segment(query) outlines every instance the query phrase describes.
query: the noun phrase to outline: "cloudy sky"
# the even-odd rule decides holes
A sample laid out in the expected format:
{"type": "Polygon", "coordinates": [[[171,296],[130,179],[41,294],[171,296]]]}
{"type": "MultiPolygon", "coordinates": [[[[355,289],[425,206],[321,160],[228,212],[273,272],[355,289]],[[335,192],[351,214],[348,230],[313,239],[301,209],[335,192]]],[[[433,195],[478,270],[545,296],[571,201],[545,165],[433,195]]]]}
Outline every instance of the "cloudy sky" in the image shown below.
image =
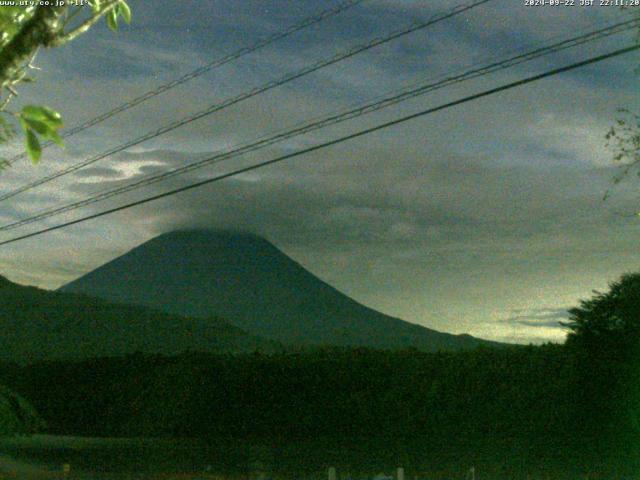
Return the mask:
{"type": "MultiPolygon", "coordinates": [[[[638,110],[637,73],[640,55],[632,53],[475,101],[202,188],[0,248],[0,272],[16,282],[56,288],[157,235],[178,228],[205,227],[249,230],[263,235],[318,276],[363,303],[386,313],[441,330],[512,342],[562,341],[565,332],[557,324],[571,307],[625,272],[640,270],[640,219],[632,214],[640,208],[640,182],[634,176],[615,188],[606,203],[601,200],[616,174],[604,137],[622,106],[638,110]]],[[[241,145],[403,90],[624,20],[634,13],[614,7],[527,7],[522,0],[493,0],[473,10],[355,56],[103,160],[89,167],[0,203],[0,225],[241,145]]],[[[22,89],[19,103],[44,103],[61,111],[69,127],[339,3],[333,0],[154,0],[131,0],[134,22],[116,35],[101,25],[68,46],[38,55],[38,84],[22,89]]],[[[23,160],[0,174],[1,194],[220,102],[280,78],[313,63],[453,8],[454,0],[366,0],[355,7],[191,81],[67,140],[67,149],[49,148],[38,167],[23,160]]],[[[287,153],[553,68],[634,43],[634,32],[627,32],[424,95],[381,111],[302,136],[26,227],[0,233],[0,241],[287,153]]],[[[4,148],[4,156],[19,151],[19,143],[4,148]]]]}

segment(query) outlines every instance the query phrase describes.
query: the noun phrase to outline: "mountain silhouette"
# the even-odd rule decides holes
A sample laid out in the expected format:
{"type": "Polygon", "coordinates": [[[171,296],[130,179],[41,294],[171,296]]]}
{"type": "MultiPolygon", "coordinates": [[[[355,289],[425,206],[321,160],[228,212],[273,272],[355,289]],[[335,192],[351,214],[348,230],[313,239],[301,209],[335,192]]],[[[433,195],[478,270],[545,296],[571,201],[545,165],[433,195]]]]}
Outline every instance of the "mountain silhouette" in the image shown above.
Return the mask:
{"type": "Polygon", "coordinates": [[[61,288],[65,292],[83,293],[120,303],[135,304],[156,308],[168,313],[198,317],[219,316],[250,333],[295,346],[355,346],[379,348],[401,348],[414,347],[432,351],[470,348],[489,343],[467,335],[446,334],[382,314],[355,301],[319,279],[263,238],[253,234],[224,231],[195,230],[166,233],[145,243],[61,288]]]}
{"type": "Polygon", "coordinates": [[[83,295],[50,291],[15,284],[0,275],[0,360],[19,363],[63,359],[79,359],[91,357],[125,355],[137,352],[149,353],[178,354],[190,350],[214,353],[262,350],[269,351],[280,347],[275,342],[264,340],[248,334],[239,328],[216,318],[189,318],[165,313],[141,306],[121,305],[83,295]]]}

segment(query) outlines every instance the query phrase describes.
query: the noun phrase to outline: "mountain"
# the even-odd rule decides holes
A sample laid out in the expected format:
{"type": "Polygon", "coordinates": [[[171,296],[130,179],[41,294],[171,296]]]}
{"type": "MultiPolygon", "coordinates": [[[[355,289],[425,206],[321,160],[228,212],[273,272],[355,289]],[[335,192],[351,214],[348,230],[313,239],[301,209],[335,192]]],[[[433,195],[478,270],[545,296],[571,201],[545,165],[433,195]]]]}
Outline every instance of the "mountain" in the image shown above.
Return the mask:
{"type": "Polygon", "coordinates": [[[251,333],[292,345],[301,346],[333,345],[340,346],[362,346],[378,348],[398,348],[415,347],[427,350],[472,348],[487,342],[465,335],[453,335],[439,332],[385,315],[358,303],[316,277],[264,239],[252,234],[223,231],[198,231],[176,231],[158,236],[63,287],[61,291],[82,293],[121,303],[149,306],[170,313],[197,317],[218,316],[251,333]]]}
{"type": "Polygon", "coordinates": [[[83,295],[49,291],[18,285],[0,276],[0,360],[12,362],[33,362],[41,360],[69,359],[130,354],[134,352],[175,354],[190,350],[213,352],[227,352],[252,351],[256,349],[271,350],[277,347],[273,342],[260,339],[216,318],[189,318],[165,313],[141,306],[121,305],[83,295]]]}

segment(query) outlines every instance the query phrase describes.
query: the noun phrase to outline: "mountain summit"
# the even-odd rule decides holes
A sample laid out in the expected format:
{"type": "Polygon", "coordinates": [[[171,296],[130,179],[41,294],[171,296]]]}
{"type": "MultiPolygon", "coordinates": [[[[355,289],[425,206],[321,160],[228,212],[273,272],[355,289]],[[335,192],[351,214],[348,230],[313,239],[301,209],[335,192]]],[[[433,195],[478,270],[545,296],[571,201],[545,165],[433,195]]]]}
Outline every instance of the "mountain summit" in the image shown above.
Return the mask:
{"type": "Polygon", "coordinates": [[[223,231],[177,231],[158,236],[63,287],[62,291],[88,294],[115,302],[149,306],[174,314],[201,317],[218,316],[251,333],[296,346],[330,345],[387,348],[415,347],[427,350],[472,348],[484,342],[467,335],[446,334],[388,316],[360,304],[319,279],[263,238],[252,234],[223,231]]]}

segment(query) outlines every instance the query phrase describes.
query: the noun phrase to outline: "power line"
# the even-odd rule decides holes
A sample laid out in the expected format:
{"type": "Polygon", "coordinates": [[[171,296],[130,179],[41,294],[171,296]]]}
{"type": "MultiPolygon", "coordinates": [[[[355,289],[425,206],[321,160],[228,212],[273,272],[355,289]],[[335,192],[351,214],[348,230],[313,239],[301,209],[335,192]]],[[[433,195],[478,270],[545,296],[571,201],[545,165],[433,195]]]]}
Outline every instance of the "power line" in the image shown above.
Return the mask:
{"type": "MultiPolygon", "coordinates": [[[[348,0],[342,3],[304,19],[299,23],[293,25],[284,30],[271,35],[251,45],[239,49],[223,57],[210,62],[156,88],[117,106],[112,109],[93,118],[64,132],[61,137],[66,138],[70,137],[153,98],[189,81],[203,75],[208,72],[256,51],[311,26],[351,8],[366,0],[348,0]]],[[[12,164],[27,156],[24,152],[9,159],[8,163],[12,164]]],[[[50,141],[43,144],[43,148],[50,146],[54,143],[50,141]]]]}
{"type": "Polygon", "coordinates": [[[501,92],[591,64],[595,63],[640,49],[640,45],[634,45],[562,67],[506,84],[472,95],[387,122],[329,141],[268,160],[178,188],[117,207],[27,234],[0,242],[1,246],[19,241],[124,210],[209,184],[221,181],[227,178],[251,171],[338,144],[399,124],[452,107],[501,92]]]}
{"type": "Polygon", "coordinates": [[[612,25],[523,53],[477,68],[469,70],[461,74],[451,75],[439,81],[422,85],[376,101],[370,102],[350,110],[314,121],[256,141],[174,169],[169,171],[147,176],[141,179],[123,186],[93,194],[82,200],[44,211],[30,217],[0,226],[0,231],[10,230],[105,200],[109,198],[129,192],[212,164],[216,164],[244,154],[258,150],[290,138],[361,116],[445,87],[482,76],[573,47],[597,40],[622,32],[636,28],[640,23],[640,19],[633,19],[612,25]]]}
{"type": "Polygon", "coordinates": [[[50,175],[17,188],[0,196],[0,201],[6,200],[24,192],[81,169],[107,157],[174,130],[248,99],[307,75],[321,69],[421,29],[425,28],[486,3],[493,0],[477,0],[471,3],[457,6],[445,13],[437,15],[426,21],[418,23],[385,36],[374,39],[366,43],[337,54],[330,58],[319,61],[293,73],[221,102],[210,106],[205,109],[171,123],[128,142],[119,145],[83,161],[58,171],[50,175]]]}

